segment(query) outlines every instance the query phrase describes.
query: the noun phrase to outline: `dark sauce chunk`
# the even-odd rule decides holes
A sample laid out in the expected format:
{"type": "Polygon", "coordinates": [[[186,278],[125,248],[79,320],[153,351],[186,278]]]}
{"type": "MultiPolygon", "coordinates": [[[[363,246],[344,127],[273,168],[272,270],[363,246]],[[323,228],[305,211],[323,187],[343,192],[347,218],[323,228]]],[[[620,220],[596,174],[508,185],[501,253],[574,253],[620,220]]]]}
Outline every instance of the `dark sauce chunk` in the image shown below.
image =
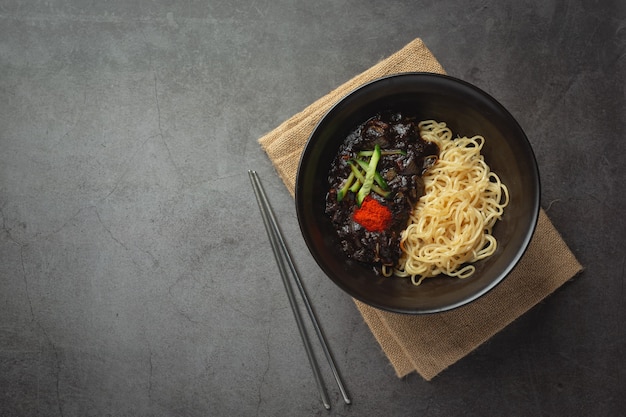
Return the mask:
{"type": "Polygon", "coordinates": [[[436,162],[439,152],[437,145],[423,140],[419,133],[418,120],[399,112],[385,111],[367,120],[348,134],[331,166],[328,176],[329,188],[326,198],[326,212],[336,229],[343,250],[350,258],[372,265],[378,273],[383,265],[391,267],[396,265],[401,255],[400,242],[401,233],[406,227],[411,211],[424,192],[422,177],[423,173],[436,162]],[[378,144],[383,152],[375,169],[385,181],[388,190],[385,195],[372,191],[368,195],[388,208],[393,218],[384,231],[370,231],[354,220],[353,216],[358,207],[355,192],[348,192],[338,199],[338,193],[344,186],[353,169],[350,165],[358,156],[360,151],[372,151],[378,144]]]}

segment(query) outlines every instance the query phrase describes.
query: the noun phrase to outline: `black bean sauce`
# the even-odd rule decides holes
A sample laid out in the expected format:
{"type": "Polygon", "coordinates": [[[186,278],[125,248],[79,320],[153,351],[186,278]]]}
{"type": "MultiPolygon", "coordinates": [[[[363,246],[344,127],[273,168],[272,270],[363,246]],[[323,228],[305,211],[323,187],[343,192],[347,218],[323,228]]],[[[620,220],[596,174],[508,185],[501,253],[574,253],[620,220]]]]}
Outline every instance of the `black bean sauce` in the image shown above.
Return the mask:
{"type": "Polygon", "coordinates": [[[439,152],[437,145],[423,140],[419,134],[418,121],[414,118],[398,112],[387,111],[375,115],[357,127],[347,136],[330,168],[328,179],[330,187],[326,197],[326,211],[337,231],[343,251],[351,258],[372,265],[378,273],[382,265],[394,267],[397,263],[402,252],[399,245],[401,233],[406,227],[412,209],[424,192],[422,175],[437,159],[439,152]],[[358,207],[355,193],[349,192],[339,202],[337,196],[351,172],[349,161],[355,159],[360,151],[372,151],[377,143],[384,152],[377,166],[377,170],[386,182],[389,192],[386,198],[372,191],[370,196],[391,210],[392,219],[386,230],[374,232],[367,230],[353,219],[353,214],[358,207]]]}

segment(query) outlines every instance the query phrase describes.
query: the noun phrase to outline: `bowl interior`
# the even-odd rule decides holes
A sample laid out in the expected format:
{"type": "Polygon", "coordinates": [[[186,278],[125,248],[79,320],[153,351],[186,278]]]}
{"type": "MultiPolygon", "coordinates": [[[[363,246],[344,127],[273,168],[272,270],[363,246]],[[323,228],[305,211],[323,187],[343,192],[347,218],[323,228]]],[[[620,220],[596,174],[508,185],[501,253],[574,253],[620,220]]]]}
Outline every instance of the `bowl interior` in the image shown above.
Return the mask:
{"type": "Polygon", "coordinates": [[[539,210],[539,176],[535,157],[525,134],[509,112],[490,96],[474,86],[448,76],[420,73],[410,73],[383,78],[361,87],[347,96],[331,109],[314,130],[301,157],[296,182],[296,209],[303,236],[311,253],[324,272],[341,288],[353,297],[375,307],[390,311],[415,314],[445,311],[465,304],[481,296],[500,282],[510,271],[521,257],[529,242],[535,227],[539,210]],[[498,241],[497,254],[476,264],[476,272],[471,278],[463,280],[446,277],[429,278],[419,286],[412,285],[408,279],[386,278],[376,275],[370,266],[350,259],[342,252],[334,228],[324,212],[326,194],[328,190],[327,174],[331,163],[346,135],[358,125],[376,113],[386,109],[394,109],[417,115],[422,120],[432,119],[445,122],[456,136],[482,135],[486,139],[483,151],[486,161],[509,189],[510,200],[503,217],[494,227],[494,235],[498,241]]]}

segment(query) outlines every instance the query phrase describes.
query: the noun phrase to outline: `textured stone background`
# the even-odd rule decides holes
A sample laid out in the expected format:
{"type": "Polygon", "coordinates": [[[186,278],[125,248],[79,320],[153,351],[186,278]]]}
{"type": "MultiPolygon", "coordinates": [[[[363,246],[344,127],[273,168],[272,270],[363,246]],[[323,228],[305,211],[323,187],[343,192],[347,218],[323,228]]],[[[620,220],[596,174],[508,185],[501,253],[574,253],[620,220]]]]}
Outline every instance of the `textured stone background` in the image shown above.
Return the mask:
{"type": "Polygon", "coordinates": [[[541,416],[614,416],[626,409],[624,253],[626,229],[624,222],[625,139],[626,13],[621,1],[252,1],[115,1],[56,0],[32,2],[2,0],[0,8],[0,416],[541,416]],[[584,267],[584,272],[480,348],[429,383],[414,374],[399,381],[349,298],[326,279],[309,255],[299,233],[293,201],[255,140],[309,103],[418,37],[422,38],[450,75],[472,82],[498,98],[518,119],[535,148],[542,176],[542,205],[584,267]],[[334,408],[328,413],[322,408],[249,183],[247,169],[259,171],[354,402],[345,407],[324,366],[334,408]]]}

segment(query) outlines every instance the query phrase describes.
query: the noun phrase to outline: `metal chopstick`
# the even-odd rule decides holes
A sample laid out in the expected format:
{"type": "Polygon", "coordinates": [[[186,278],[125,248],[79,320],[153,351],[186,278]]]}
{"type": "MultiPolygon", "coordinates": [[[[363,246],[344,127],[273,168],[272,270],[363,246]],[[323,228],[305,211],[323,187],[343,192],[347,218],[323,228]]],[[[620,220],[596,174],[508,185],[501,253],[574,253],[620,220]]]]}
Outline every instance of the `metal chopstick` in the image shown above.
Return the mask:
{"type": "MultiPolygon", "coordinates": [[[[255,171],[248,171],[252,184],[272,246],[292,307],[297,322],[308,354],[311,352],[309,359],[314,370],[314,372],[323,401],[325,396],[325,392],[310,346],[306,347],[310,343],[301,321],[302,321],[293,296],[293,292],[287,278],[284,263],[286,261],[291,271],[300,293],[324,353],[343,398],[346,404],[352,404],[344,386],[325,338],[301,280],[289,253],[279,228],[277,222],[258,175],[255,171]]],[[[325,407],[328,408],[331,406],[324,402],[325,407]]]]}
{"type": "Polygon", "coordinates": [[[325,408],[330,409],[330,404],[323,382],[317,363],[313,354],[311,345],[305,330],[303,321],[296,303],[293,290],[288,280],[286,268],[277,243],[276,233],[271,226],[267,210],[260,194],[259,182],[253,172],[249,170],[249,173],[255,194],[268,235],[279,269],[283,282],[301,337],[303,341],[309,362],[313,371],[318,390],[325,408]]]}
{"type": "Polygon", "coordinates": [[[300,293],[324,353],[344,400],[347,405],[351,403],[336,366],[319,323],[310,303],[308,296],[293,262],[279,229],[278,224],[272,210],[257,173],[252,170],[252,175],[258,185],[260,195],[264,204],[267,208],[267,213],[271,224],[285,259],[291,271],[300,293]]]}

